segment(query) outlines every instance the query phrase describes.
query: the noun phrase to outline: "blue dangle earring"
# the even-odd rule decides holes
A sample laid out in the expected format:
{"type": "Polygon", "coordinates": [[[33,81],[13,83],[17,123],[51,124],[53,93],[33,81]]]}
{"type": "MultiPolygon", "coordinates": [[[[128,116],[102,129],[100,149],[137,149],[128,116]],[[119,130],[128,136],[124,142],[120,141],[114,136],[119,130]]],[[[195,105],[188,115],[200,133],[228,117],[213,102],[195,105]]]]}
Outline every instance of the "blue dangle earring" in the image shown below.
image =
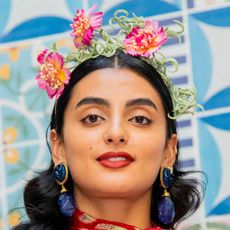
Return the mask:
{"type": "Polygon", "coordinates": [[[175,214],[175,209],[174,204],[167,189],[168,187],[172,185],[174,177],[172,167],[164,167],[166,168],[162,168],[160,172],[160,179],[161,185],[164,189],[164,192],[161,199],[159,200],[158,205],[158,218],[160,221],[162,223],[166,225],[172,224],[175,214]]]}
{"type": "Polygon", "coordinates": [[[54,174],[57,184],[61,186],[61,190],[58,199],[58,204],[60,212],[65,216],[72,216],[75,210],[75,204],[73,194],[69,193],[67,189],[66,189],[64,185],[66,182],[68,178],[68,169],[67,165],[63,162],[54,167],[54,174]]]}

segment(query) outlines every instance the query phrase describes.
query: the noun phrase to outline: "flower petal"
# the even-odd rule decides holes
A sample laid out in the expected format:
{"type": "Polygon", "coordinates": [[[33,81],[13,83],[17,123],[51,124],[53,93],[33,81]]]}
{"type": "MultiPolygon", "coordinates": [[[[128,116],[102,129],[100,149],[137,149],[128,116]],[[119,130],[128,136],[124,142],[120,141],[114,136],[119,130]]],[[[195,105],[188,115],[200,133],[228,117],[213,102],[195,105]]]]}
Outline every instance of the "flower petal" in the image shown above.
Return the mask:
{"type": "Polygon", "coordinates": [[[85,45],[89,46],[93,37],[93,32],[99,28],[102,24],[102,18],[103,14],[102,12],[98,12],[92,13],[96,9],[97,5],[95,4],[88,10],[87,15],[83,9],[78,10],[76,15],[73,20],[75,21],[70,25],[72,29],[71,36],[75,37],[74,38],[74,43],[77,48],[83,47],[85,45]]]}
{"type": "Polygon", "coordinates": [[[88,12],[87,12],[89,17],[93,16],[92,15],[92,13],[98,6],[99,5],[95,4],[93,6],[89,8],[88,12]]]}
{"type": "Polygon", "coordinates": [[[53,54],[49,61],[50,61],[50,63],[54,64],[58,69],[62,69],[64,64],[64,59],[60,54],[56,53],[54,54],[53,54]]]}
{"type": "Polygon", "coordinates": [[[152,24],[153,29],[154,33],[158,33],[160,28],[161,29],[163,30],[163,27],[159,27],[159,22],[155,21],[153,21],[152,24]]]}
{"type": "Polygon", "coordinates": [[[133,56],[141,56],[148,57],[152,55],[153,53],[158,51],[163,43],[167,40],[167,35],[162,27],[159,27],[159,23],[155,21],[146,20],[143,28],[137,27],[133,28],[129,34],[127,35],[123,41],[123,46],[124,44],[127,53],[133,56]]]}
{"type": "Polygon", "coordinates": [[[89,19],[90,26],[94,29],[92,30],[97,30],[98,28],[102,26],[103,16],[102,18],[103,14],[102,12],[97,12],[93,14],[89,19]]]}
{"type": "Polygon", "coordinates": [[[151,20],[146,20],[144,24],[145,24],[145,27],[150,26],[152,26],[152,24],[151,20]]]}
{"type": "Polygon", "coordinates": [[[39,74],[36,78],[38,86],[40,89],[46,89],[46,82],[40,78],[40,76],[39,74]]]}
{"type": "Polygon", "coordinates": [[[48,51],[48,49],[44,49],[42,52],[42,53],[39,54],[37,58],[37,60],[40,64],[44,64],[44,58],[46,54],[48,51]]]}
{"type": "Polygon", "coordinates": [[[60,97],[64,90],[64,86],[63,86],[59,88],[56,93],[56,98],[58,99],[60,97]]]}
{"type": "Polygon", "coordinates": [[[55,95],[57,91],[57,89],[53,89],[52,87],[48,86],[46,88],[47,95],[50,96],[48,97],[52,99],[55,95]]]}
{"type": "Polygon", "coordinates": [[[84,46],[85,44],[82,42],[83,38],[84,37],[76,36],[74,38],[74,44],[76,48],[80,48],[84,46]]]}
{"type": "Polygon", "coordinates": [[[93,29],[94,28],[90,27],[85,31],[82,41],[85,45],[89,46],[91,41],[93,37],[93,29]]]}
{"type": "Polygon", "coordinates": [[[64,84],[68,84],[71,76],[71,73],[68,69],[64,68],[63,71],[65,75],[65,77],[64,84]]]}
{"type": "Polygon", "coordinates": [[[66,85],[69,81],[70,77],[70,72],[64,65],[64,57],[57,52],[55,53],[49,53],[44,63],[41,65],[40,70],[36,78],[38,86],[41,89],[46,90],[47,94],[50,98],[53,98],[56,94],[56,98],[60,96],[64,89],[65,83],[66,85]]]}

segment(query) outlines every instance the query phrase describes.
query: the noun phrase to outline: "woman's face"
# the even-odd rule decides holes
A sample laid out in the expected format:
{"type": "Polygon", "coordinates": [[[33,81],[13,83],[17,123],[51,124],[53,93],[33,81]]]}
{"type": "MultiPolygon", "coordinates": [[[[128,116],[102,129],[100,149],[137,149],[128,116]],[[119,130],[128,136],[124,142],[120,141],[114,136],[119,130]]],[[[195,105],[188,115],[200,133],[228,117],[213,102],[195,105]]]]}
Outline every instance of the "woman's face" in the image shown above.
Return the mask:
{"type": "Polygon", "coordinates": [[[174,148],[176,145],[176,139],[175,135],[169,140],[166,139],[166,122],[164,109],[160,97],[155,89],[141,76],[131,70],[123,68],[123,69],[108,68],[95,71],[91,73],[77,83],[73,90],[71,98],[65,112],[64,117],[63,138],[58,141],[53,141],[53,157],[55,164],[65,161],[69,167],[74,183],[74,190],[82,192],[89,195],[102,197],[103,196],[110,197],[114,196],[123,197],[136,195],[147,192],[151,193],[151,187],[157,177],[160,167],[172,165],[175,157],[174,148]]]}

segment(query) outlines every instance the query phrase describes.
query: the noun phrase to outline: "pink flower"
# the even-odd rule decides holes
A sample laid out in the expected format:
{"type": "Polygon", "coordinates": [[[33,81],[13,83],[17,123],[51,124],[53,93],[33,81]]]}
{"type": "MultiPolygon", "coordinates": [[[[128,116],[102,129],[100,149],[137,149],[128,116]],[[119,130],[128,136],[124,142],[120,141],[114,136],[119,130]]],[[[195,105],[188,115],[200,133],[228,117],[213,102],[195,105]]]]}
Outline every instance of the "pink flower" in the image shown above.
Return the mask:
{"type": "Polygon", "coordinates": [[[123,43],[125,47],[127,53],[133,56],[141,56],[148,57],[152,55],[152,54],[160,49],[161,45],[167,41],[167,35],[163,28],[164,27],[160,27],[158,22],[154,22],[149,20],[146,20],[144,28],[137,27],[133,28],[129,34],[127,35],[123,41],[123,43]]]}
{"type": "Polygon", "coordinates": [[[77,10],[76,16],[75,16],[73,24],[69,25],[72,27],[72,32],[71,34],[74,38],[74,42],[76,47],[79,48],[85,45],[89,46],[91,41],[93,38],[93,32],[99,28],[102,24],[102,17],[103,13],[101,12],[97,12],[93,13],[94,9],[98,6],[97,5],[93,5],[88,11],[88,16],[85,11],[86,10],[81,9],[77,10]]]}
{"type": "Polygon", "coordinates": [[[40,64],[41,64],[39,73],[38,74],[36,78],[38,86],[41,89],[46,90],[49,97],[52,98],[56,95],[57,100],[58,99],[62,93],[64,89],[64,85],[69,83],[70,76],[70,72],[68,69],[64,67],[64,57],[60,55],[60,54],[56,52],[56,53],[49,52],[48,49],[44,49],[42,53],[38,55],[37,59],[40,64]]]}

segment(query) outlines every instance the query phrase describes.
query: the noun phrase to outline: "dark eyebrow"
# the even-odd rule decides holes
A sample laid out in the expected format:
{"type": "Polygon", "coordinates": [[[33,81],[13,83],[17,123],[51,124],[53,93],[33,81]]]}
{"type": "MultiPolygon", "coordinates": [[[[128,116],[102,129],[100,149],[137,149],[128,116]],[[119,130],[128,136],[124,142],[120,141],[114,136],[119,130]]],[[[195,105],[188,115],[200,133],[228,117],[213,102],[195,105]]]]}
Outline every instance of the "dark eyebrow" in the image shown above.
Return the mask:
{"type": "MultiPolygon", "coordinates": [[[[77,103],[76,108],[82,106],[82,105],[93,104],[97,104],[97,105],[109,107],[109,102],[106,100],[102,98],[96,97],[85,97],[77,103]]],[[[153,103],[150,99],[146,98],[139,98],[130,100],[126,103],[126,107],[130,107],[138,105],[145,105],[150,106],[156,110],[157,110],[155,103],[153,103]]]]}
{"type": "Polygon", "coordinates": [[[95,104],[103,106],[109,107],[109,102],[106,100],[102,98],[96,97],[86,97],[84,98],[77,103],[76,108],[83,105],[90,104],[95,104]]]}
{"type": "Polygon", "coordinates": [[[129,101],[126,103],[126,107],[129,107],[139,105],[146,105],[151,107],[155,109],[156,111],[157,109],[157,105],[156,107],[155,103],[153,103],[150,99],[146,98],[136,98],[138,99],[133,99],[129,101]]]}

